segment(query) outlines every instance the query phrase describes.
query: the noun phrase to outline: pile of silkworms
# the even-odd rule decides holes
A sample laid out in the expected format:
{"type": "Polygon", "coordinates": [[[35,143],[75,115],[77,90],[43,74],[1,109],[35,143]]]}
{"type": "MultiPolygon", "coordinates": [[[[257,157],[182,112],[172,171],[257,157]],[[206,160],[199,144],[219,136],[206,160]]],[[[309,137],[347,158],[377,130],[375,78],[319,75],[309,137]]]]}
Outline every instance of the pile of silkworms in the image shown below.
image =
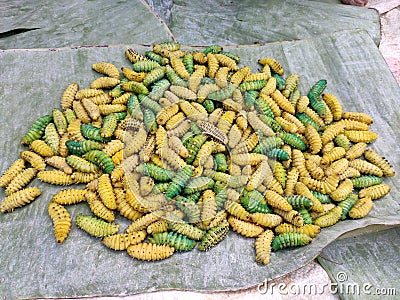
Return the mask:
{"type": "Polygon", "coordinates": [[[387,160],[366,146],[379,136],[369,128],[373,121],[369,115],[361,112],[343,112],[340,102],[333,94],[324,93],[328,81],[321,79],[311,86],[307,95],[301,95],[298,86],[300,76],[293,73],[284,78],[284,70],[278,61],[270,57],[259,58],[260,71],[252,73],[249,66],[238,67],[239,57],[217,45],[207,47],[204,51],[183,51],[176,42],[153,44],[152,51],[141,54],[132,49],[124,51],[130,67],[121,67],[122,75],[114,64],[96,61],[91,68],[104,76],[94,79],[89,88],[80,89],[77,83],[70,83],[61,95],[61,108],[54,108],[51,113],[36,120],[21,142],[28,147],[0,178],[0,186],[5,188],[6,197],[0,206],[0,211],[6,213],[30,203],[42,193],[38,187],[26,187],[35,177],[44,182],[57,185],[86,184],[85,188],[65,189],[54,195],[48,206],[48,213],[53,223],[56,242],[63,243],[70,231],[72,220],[67,206],[85,201],[94,215],[79,214],[74,218],[78,227],[92,236],[101,238],[104,245],[115,250],[126,250],[129,255],[139,260],[158,260],[170,257],[175,251],[208,250],[223,240],[231,229],[242,236],[255,238],[255,260],[262,264],[269,264],[271,250],[307,245],[325,227],[332,226],[340,220],[362,218],[371,211],[374,200],[385,196],[391,188],[383,182],[383,177],[394,176],[394,172],[387,160]],[[115,218],[117,214],[131,221],[123,233],[115,218]]]}

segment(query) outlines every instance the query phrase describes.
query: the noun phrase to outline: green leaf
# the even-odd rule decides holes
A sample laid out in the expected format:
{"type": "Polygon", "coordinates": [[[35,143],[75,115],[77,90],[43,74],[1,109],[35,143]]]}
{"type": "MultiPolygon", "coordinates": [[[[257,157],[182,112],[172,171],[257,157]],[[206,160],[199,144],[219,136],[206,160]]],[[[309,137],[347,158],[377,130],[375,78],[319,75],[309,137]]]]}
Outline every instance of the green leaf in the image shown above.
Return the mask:
{"type": "MultiPolygon", "coordinates": [[[[344,5],[340,3],[323,3],[319,1],[308,1],[286,0],[282,1],[268,0],[221,1],[205,0],[180,0],[174,2],[170,12],[170,28],[173,34],[178,41],[185,44],[200,45],[220,44],[224,45],[249,44],[301,39],[336,31],[360,28],[367,30],[377,45],[380,40],[380,24],[378,12],[367,8],[344,5]]],[[[169,14],[169,10],[165,10],[165,15],[169,14]]]]}
{"type": "Polygon", "coordinates": [[[333,282],[337,284],[338,289],[338,293],[341,299],[381,299],[384,297],[395,299],[399,292],[400,288],[400,283],[398,279],[399,270],[400,236],[400,227],[388,229],[382,226],[372,226],[362,230],[358,230],[349,237],[336,241],[324,249],[318,259],[319,262],[326,271],[333,282]]]}
{"type": "Polygon", "coordinates": [[[69,46],[139,43],[161,42],[172,40],[171,34],[166,26],[144,1],[136,0],[104,1],[96,1],[76,0],[62,3],[50,0],[26,1],[10,0],[1,4],[0,17],[0,49],[23,48],[51,48],[69,46]]]}

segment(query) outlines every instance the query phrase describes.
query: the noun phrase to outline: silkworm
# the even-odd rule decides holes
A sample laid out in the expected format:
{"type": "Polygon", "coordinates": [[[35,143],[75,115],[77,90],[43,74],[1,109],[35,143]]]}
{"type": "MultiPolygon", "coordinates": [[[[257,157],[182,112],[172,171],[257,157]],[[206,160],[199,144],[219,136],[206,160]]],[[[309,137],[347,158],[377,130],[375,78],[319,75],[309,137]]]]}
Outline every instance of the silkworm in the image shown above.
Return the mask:
{"type": "Polygon", "coordinates": [[[124,250],[125,250],[131,245],[135,245],[141,243],[146,237],[146,232],[144,231],[137,231],[139,232],[134,232],[127,234],[116,234],[103,237],[102,242],[102,244],[111,249],[119,251],[124,250]]]}
{"type": "Polygon", "coordinates": [[[271,246],[274,251],[277,251],[284,248],[291,247],[305,246],[311,242],[312,238],[306,234],[301,232],[286,232],[275,236],[272,242],[271,246]]]}
{"type": "Polygon", "coordinates": [[[9,196],[14,193],[22,189],[23,188],[33,180],[38,171],[34,168],[28,168],[23,170],[14,177],[7,186],[5,190],[6,197],[7,196],[9,196]]]}
{"type": "Polygon", "coordinates": [[[307,125],[304,133],[307,140],[309,144],[310,149],[312,154],[316,154],[321,150],[322,146],[322,140],[316,129],[312,126],[311,125],[307,125]]]}
{"type": "Polygon", "coordinates": [[[30,144],[33,141],[41,138],[43,135],[45,131],[46,126],[52,121],[52,115],[46,115],[39,118],[33,123],[31,127],[28,131],[23,137],[21,143],[21,144],[26,145],[30,144]]]}
{"type": "Polygon", "coordinates": [[[371,210],[373,205],[372,203],[372,199],[369,197],[363,197],[365,198],[360,198],[358,199],[350,210],[348,214],[349,217],[353,219],[359,219],[365,217],[371,210]]]}
{"type": "Polygon", "coordinates": [[[84,194],[84,198],[87,202],[89,205],[90,209],[96,217],[98,217],[108,222],[112,222],[116,219],[115,218],[113,211],[106,207],[104,204],[95,192],[91,191],[86,191],[84,194]]]}
{"type": "Polygon", "coordinates": [[[9,212],[11,212],[16,208],[22,207],[30,203],[36,198],[41,195],[41,191],[39,188],[33,187],[29,187],[25,189],[21,189],[10,194],[4,199],[0,205],[0,212],[4,213],[9,212]]]}
{"type": "Polygon", "coordinates": [[[198,250],[203,251],[207,251],[211,248],[215,246],[224,239],[229,231],[229,223],[225,220],[219,224],[208,231],[207,232],[203,237],[198,246],[198,250]]]}
{"type": "Polygon", "coordinates": [[[53,222],[54,232],[55,238],[57,243],[62,244],[66,238],[67,238],[70,231],[71,225],[71,219],[70,215],[66,209],[61,205],[54,202],[50,202],[48,205],[48,213],[53,222]]]}
{"type": "Polygon", "coordinates": [[[383,157],[381,156],[375,151],[371,149],[369,149],[364,152],[364,156],[366,160],[377,166],[383,171],[383,175],[387,177],[392,177],[396,174],[395,173],[392,167],[388,161],[383,157]]]}
{"type": "Polygon", "coordinates": [[[316,237],[320,232],[321,230],[319,226],[312,224],[308,224],[303,226],[297,227],[291,224],[285,223],[278,225],[274,230],[276,234],[281,234],[287,232],[301,232],[306,234],[312,238],[316,237]]]}
{"type": "Polygon", "coordinates": [[[315,219],[314,224],[320,227],[328,227],[333,225],[337,223],[341,217],[342,213],[342,207],[338,206],[336,206],[330,210],[325,214],[315,219]]]}
{"type": "Polygon", "coordinates": [[[99,73],[103,74],[116,79],[120,79],[120,75],[117,67],[114,65],[110,63],[106,62],[97,62],[92,65],[92,69],[99,73]]]}
{"type": "Polygon", "coordinates": [[[61,103],[60,103],[63,110],[65,110],[72,107],[72,104],[75,98],[75,96],[79,88],[79,85],[76,83],[72,83],[67,86],[67,87],[63,92],[61,98],[61,103]]]}
{"type": "Polygon", "coordinates": [[[256,261],[262,264],[266,265],[269,263],[270,259],[271,246],[272,240],[274,236],[273,232],[270,230],[266,230],[258,236],[255,241],[255,243],[256,261]]]}
{"type": "Polygon", "coordinates": [[[386,184],[382,183],[383,184],[380,184],[365,188],[361,189],[358,194],[359,198],[364,198],[368,197],[374,200],[378,199],[384,196],[390,192],[390,186],[386,184]]]}
{"type": "Polygon", "coordinates": [[[160,245],[149,243],[140,243],[135,245],[131,245],[127,247],[127,253],[132,257],[136,259],[150,261],[160,260],[165,259],[173,255],[175,249],[173,247],[166,245],[160,245]]]}
{"type": "Polygon", "coordinates": [[[349,130],[348,130],[345,130],[344,133],[349,140],[355,143],[363,142],[364,143],[371,143],[375,141],[378,137],[378,134],[374,132],[370,131],[349,130]]]}
{"type": "Polygon", "coordinates": [[[115,234],[118,232],[120,225],[115,223],[110,223],[92,216],[86,215],[78,214],[75,219],[77,226],[84,231],[91,235],[95,237],[102,237],[115,234]]]}
{"type": "Polygon", "coordinates": [[[56,194],[52,196],[52,202],[54,202],[61,205],[70,205],[85,201],[85,195],[87,191],[83,189],[65,189],[67,190],[62,190],[56,194]]]}
{"type": "Polygon", "coordinates": [[[105,172],[105,173],[110,174],[115,167],[113,162],[110,157],[100,150],[91,150],[89,151],[83,155],[83,158],[95,164],[96,165],[105,172]]]}
{"type": "Polygon", "coordinates": [[[0,178],[0,187],[6,187],[25,167],[25,160],[24,160],[21,158],[13,162],[13,163],[4,173],[0,178]]]}
{"type": "Polygon", "coordinates": [[[193,249],[196,245],[196,241],[190,239],[185,236],[175,232],[163,232],[161,233],[155,233],[149,238],[149,242],[154,244],[161,245],[167,245],[172,246],[175,250],[180,251],[189,251],[193,249]]]}

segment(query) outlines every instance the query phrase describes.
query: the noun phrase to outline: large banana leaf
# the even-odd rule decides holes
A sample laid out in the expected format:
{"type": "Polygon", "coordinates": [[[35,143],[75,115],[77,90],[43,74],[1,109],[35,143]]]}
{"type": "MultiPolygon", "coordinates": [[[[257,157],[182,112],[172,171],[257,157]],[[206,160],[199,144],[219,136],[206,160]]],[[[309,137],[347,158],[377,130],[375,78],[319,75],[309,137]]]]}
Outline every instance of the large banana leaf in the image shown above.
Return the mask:
{"type": "Polygon", "coordinates": [[[367,300],[387,298],[393,299],[398,298],[400,287],[400,283],[398,279],[400,272],[400,227],[388,229],[377,228],[376,232],[371,232],[367,234],[357,234],[334,242],[323,250],[318,260],[323,267],[328,273],[334,284],[332,290],[337,289],[341,299],[369,299],[367,300]]]}
{"type": "MultiPolygon", "coordinates": [[[[47,203],[60,188],[35,181],[30,186],[40,186],[44,193],[33,203],[12,213],[0,215],[0,279],[0,294],[10,299],[40,297],[69,297],[103,295],[123,295],[163,289],[212,290],[226,290],[239,289],[255,285],[267,279],[279,277],[305,265],[318,256],[321,250],[345,232],[372,224],[399,224],[399,189],[395,177],[385,181],[393,187],[391,193],[383,199],[375,201],[373,210],[366,218],[359,220],[348,220],[326,229],[306,247],[273,253],[270,265],[264,266],[255,263],[254,239],[243,238],[231,232],[223,242],[205,254],[196,250],[186,253],[177,253],[165,261],[153,262],[142,262],[132,259],[124,252],[114,252],[102,246],[99,240],[88,236],[73,224],[70,235],[61,246],[55,243],[51,221],[47,214],[47,203]]],[[[373,147],[393,164],[395,169],[399,171],[400,161],[397,148],[400,142],[400,114],[396,106],[400,98],[400,89],[373,41],[365,30],[339,32],[304,40],[267,44],[263,46],[245,46],[226,48],[242,57],[241,64],[247,64],[256,72],[258,57],[271,56],[282,62],[287,74],[296,73],[301,75],[300,88],[303,95],[318,79],[325,78],[328,82],[327,92],[335,94],[343,103],[346,110],[367,112],[375,119],[372,129],[379,133],[380,137],[373,147]]],[[[91,69],[91,64],[98,61],[108,61],[119,66],[129,66],[129,62],[124,58],[124,49],[131,47],[143,53],[148,47],[122,45],[106,47],[84,47],[47,50],[8,50],[0,52],[0,66],[2,81],[0,88],[0,137],[2,141],[0,167],[2,172],[15,160],[22,149],[19,143],[22,137],[35,119],[50,112],[52,107],[59,107],[61,93],[70,82],[78,82],[83,89],[98,75],[91,69]]],[[[73,218],[79,213],[90,213],[86,205],[80,204],[67,207],[73,218]]],[[[128,224],[117,218],[123,228],[128,224]]]]}
{"type": "Polygon", "coordinates": [[[324,3],[317,1],[302,0],[304,1],[290,0],[279,1],[269,0],[220,1],[204,0],[176,0],[172,6],[170,20],[170,29],[177,40],[186,44],[198,45],[221,44],[248,44],[269,42],[300,39],[339,30],[360,28],[366,30],[378,45],[380,36],[379,14],[375,11],[370,9],[345,5],[338,3],[324,3]]]}
{"type": "Polygon", "coordinates": [[[69,1],[57,1],[47,0],[35,1],[9,0],[0,2],[0,49],[23,48],[50,48],[67,46],[98,45],[136,43],[146,44],[150,42],[161,42],[172,39],[170,32],[160,18],[156,16],[144,0],[94,1],[79,0],[69,1]]]}

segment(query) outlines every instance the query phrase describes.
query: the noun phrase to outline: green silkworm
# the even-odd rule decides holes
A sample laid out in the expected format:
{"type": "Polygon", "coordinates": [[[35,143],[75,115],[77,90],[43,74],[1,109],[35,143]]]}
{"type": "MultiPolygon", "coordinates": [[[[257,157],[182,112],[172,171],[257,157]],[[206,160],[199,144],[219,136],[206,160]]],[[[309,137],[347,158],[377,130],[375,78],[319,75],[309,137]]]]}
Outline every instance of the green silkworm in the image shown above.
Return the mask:
{"type": "Polygon", "coordinates": [[[298,113],[295,115],[301,123],[305,126],[309,125],[313,126],[318,132],[320,130],[320,126],[312,119],[306,114],[304,113],[298,113]]]}
{"type": "Polygon", "coordinates": [[[198,246],[198,250],[203,251],[207,251],[211,248],[215,246],[225,238],[229,231],[229,223],[225,220],[221,222],[221,223],[207,231],[207,232],[204,236],[200,242],[198,246]]]}
{"type": "Polygon", "coordinates": [[[117,113],[112,113],[104,117],[103,122],[103,124],[100,130],[100,134],[102,138],[111,138],[117,126],[118,122],[118,117],[117,113]]]}
{"type": "Polygon", "coordinates": [[[103,151],[99,150],[91,150],[89,151],[83,155],[83,158],[95,164],[96,165],[106,173],[109,174],[113,171],[115,167],[113,162],[111,158],[104,153],[103,151]]]}
{"type": "Polygon", "coordinates": [[[275,132],[281,132],[283,130],[281,125],[274,119],[266,116],[264,115],[259,115],[259,119],[272,129],[275,132]]]}
{"type": "Polygon", "coordinates": [[[331,203],[331,199],[329,195],[327,194],[323,194],[317,191],[311,190],[311,193],[322,203],[320,204],[324,204],[331,203]]]}
{"type": "Polygon", "coordinates": [[[70,155],[65,158],[65,159],[68,165],[69,165],[79,172],[91,173],[95,173],[100,172],[98,168],[95,164],[88,161],[81,157],[74,155],[70,155]]]}
{"type": "Polygon", "coordinates": [[[162,106],[158,104],[158,103],[147,96],[143,94],[139,94],[138,97],[138,98],[140,105],[153,111],[156,115],[163,110],[162,106]]]}
{"type": "Polygon", "coordinates": [[[149,60],[143,60],[135,62],[132,66],[132,69],[136,72],[149,72],[152,70],[160,67],[160,64],[157,62],[149,60]]]}
{"type": "Polygon", "coordinates": [[[327,108],[325,103],[321,97],[322,93],[327,85],[327,81],[325,79],[321,79],[316,83],[312,86],[308,94],[308,99],[309,97],[311,107],[316,111],[319,116],[325,116],[327,108]]]}
{"type": "Polygon", "coordinates": [[[257,97],[254,103],[256,108],[259,113],[264,115],[272,119],[274,119],[274,114],[270,107],[261,97],[257,97]]]}
{"type": "Polygon", "coordinates": [[[91,150],[100,150],[104,147],[98,142],[90,140],[86,140],[79,142],[71,140],[69,140],[65,143],[68,149],[69,153],[80,156],[91,150]]]}
{"type": "Polygon", "coordinates": [[[89,124],[82,124],[81,127],[81,132],[83,137],[89,140],[105,143],[110,141],[112,139],[109,137],[102,137],[101,134],[100,128],[94,126],[89,124]]]}
{"type": "Polygon", "coordinates": [[[31,127],[22,139],[21,144],[25,145],[29,144],[35,140],[40,139],[44,134],[46,126],[50,123],[53,119],[52,115],[46,115],[39,118],[33,123],[31,127]]]}
{"type": "Polygon", "coordinates": [[[366,188],[371,186],[380,184],[383,182],[383,178],[381,177],[370,175],[364,175],[359,177],[351,179],[354,188],[366,188]]]}
{"type": "Polygon", "coordinates": [[[285,151],[279,148],[275,148],[273,149],[272,149],[267,152],[267,156],[277,159],[281,161],[289,160],[290,159],[290,155],[285,151]]]}
{"type": "Polygon", "coordinates": [[[71,109],[66,109],[63,113],[68,124],[70,124],[72,120],[76,119],[77,118],[75,112],[71,109]]]}
{"type": "Polygon", "coordinates": [[[357,201],[358,200],[358,196],[355,194],[351,194],[344,200],[339,202],[337,205],[342,208],[342,213],[340,219],[342,220],[346,219],[347,216],[349,212],[354,205],[357,201]]]}
{"type": "Polygon", "coordinates": [[[122,95],[124,91],[121,86],[122,84],[122,80],[121,83],[114,87],[109,93],[110,96],[114,98],[116,98],[122,95]]]}
{"type": "Polygon", "coordinates": [[[133,92],[137,94],[141,94],[148,95],[149,93],[148,89],[147,88],[143,83],[134,81],[128,81],[121,86],[121,89],[124,91],[133,92]]]}
{"type": "Polygon", "coordinates": [[[208,97],[209,99],[218,101],[222,101],[231,97],[233,93],[236,88],[236,86],[232,84],[228,84],[227,86],[209,94],[208,97]]]}
{"type": "Polygon", "coordinates": [[[283,77],[275,73],[271,76],[276,79],[276,87],[279,91],[283,91],[285,89],[286,81],[283,77]]]}
{"type": "Polygon", "coordinates": [[[215,54],[219,53],[224,49],[221,46],[217,45],[213,45],[206,47],[206,48],[203,52],[206,56],[209,53],[215,54]]]}
{"type": "Polygon", "coordinates": [[[228,168],[228,165],[226,157],[224,153],[218,153],[214,155],[216,166],[216,170],[219,172],[226,172],[228,168]]]}
{"type": "Polygon", "coordinates": [[[307,149],[307,145],[305,143],[302,139],[302,138],[295,134],[284,132],[282,132],[277,135],[285,142],[285,143],[293,147],[302,151],[304,151],[307,149]]]}
{"type": "Polygon", "coordinates": [[[277,251],[284,248],[291,247],[304,246],[310,243],[312,239],[312,238],[307,235],[308,234],[297,232],[286,232],[275,236],[272,242],[271,246],[274,251],[277,251]]]}
{"type": "Polygon", "coordinates": [[[205,190],[210,189],[214,186],[214,182],[215,183],[213,179],[205,176],[200,176],[198,177],[192,178],[187,184],[184,190],[185,195],[186,194],[192,194],[196,192],[200,192],[205,190]]]}
{"type": "Polygon", "coordinates": [[[157,194],[164,193],[166,190],[169,184],[170,183],[165,182],[161,182],[156,184],[153,186],[152,192],[153,194],[157,194]]]}
{"type": "Polygon", "coordinates": [[[136,168],[135,171],[147,176],[149,176],[158,181],[162,181],[163,182],[172,180],[175,174],[174,171],[168,170],[167,170],[156,165],[151,163],[141,163],[143,164],[139,164],[136,168]]]}
{"type": "Polygon", "coordinates": [[[193,74],[194,70],[194,66],[193,55],[189,52],[187,52],[182,59],[182,61],[186,69],[189,73],[189,74],[193,74]]]}
{"type": "Polygon", "coordinates": [[[253,213],[257,212],[262,213],[273,213],[272,209],[267,205],[265,203],[265,199],[263,195],[259,192],[256,190],[254,190],[250,192],[246,191],[243,191],[243,195],[240,198],[240,202],[242,205],[248,212],[253,213]]]}
{"type": "Polygon", "coordinates": [[[281,147],[283,144],[283,142],[281,138],[274,136],[273,137],[261,138],[256,146],[253,150],[254,153],[258,153],[262,154],[267,155],[267,153],[273,149],[281,147]]]}
{"type": "Polygon", "coordinates": [[[164,77],[166,71],[165,67],[160,67],[152,70],[145,76],[142,82],[144,86],[148,87],[149,86],[158,81],[164,77]]]}
{"type": "Polygon", "coordinates": [[[308,97],[312,96],[313,97],[321,97],[322,94],[327,85],[327,80],[323,79],[321,79],[314,84],[309,91],[308,96],[308,97]]]}
{"type": "Polygon", "coordinates": [[[181,234],[186,236],[191,239],[196,240],[201,240],[203,236],[207,233],[203,230],[197,227],[187,223],[179,222],[180,221],[176,222],[169,221],[168,223],[169,229],[173,231],[181,234]]]}
{"type": "Polygon", "coordinates": [[[239,85],[239,88],[244,91],[255,90],[261,90],[266,84],[266,80],[262,79],[260,80],[248,81],[244,82],[239,85]]]}
{"type": "Polygon", "coordinates": [[[214,102],[212,100],[208,99],[207,99],[205,100],[204,100],[202,104],[204,108],[205,108],[208,113],[212,113],[215,109],[214,102]]]}
{"type": "Polygon", "coordinates": [[[225,203],[227,199],[227,190],[225,189],[222,190],[217,193],[214,189],[215,195],[215,199],[216,203],[217,211],[219,211],[223,208],[225,203]]]}
{"type": "Polygon", "coordinates": [[[156,132],[157,128],[156,117],[153,111],[147,108],[144,108],[143,111],[143,121],[147,132],[153,134],[156,132]]]}
{"type": "Polygon", "coordinates": [[[259,96],[259,91],[249,90],[244,92],[244,100],[246,107],[251,108],[253,107],[255,103],[258,96],[259,96]]]}
{"type": "Polygon", "coordinates": [[[350,141],[345,134],[338,134],[333,140],[336,146],[344,148],[347,152],[349,150],[351,146],[351,142],[350,141]]]}
{"type": "Polygon", "coordinates": [[[132,94],[128,100],[127,103],[127,110],[128,114],[132,116],[134,118],[136,118],[142,113],[139,101],[136,95],[132,94]]]}
{"type": "MultiPolygon", "coordinates": [[[[202,145],[206,142],[207,138],[207,136],[203,134],[198,134],[185,145],[187,149],[189,154],[187,158],[185,159],[186,163],[192,163],[195,159],[202,145]]],[[[201,128],[200,131],[201,133],[201,128]]]]}
{"type": "Polygon", "coordinates": [[[302,208],[297,210],[299,214],[300,214],[303,219],[303,224],[305,225],[310,224],[314,223],[313,222],[312,218],[308,210],[304,208],[302,208]]]}
{"type": "Polygon", "coordinates": [[[203,133],[203,131],[200,127],[199,124],[195,123],[197,122],[193,122],[190,124],[190,128],[192,132],[196,135],[199,135],[203,133]]]}
{"type": "Polygon", "coordinates": [[[171,66],[167,65],[166,68],[166,76],[171,84],[174,85],[178,86],[187,87],[188,85],[187,81],[183,80],[175,71],[171,66]]]}
{"type": "Polygon", "coordinates": [[[156,53],[152,51],[146,51],[145,54],[145,56],[149,58],[150,60],[154,61],[163,66],[168,64],[169,63],[169,59],[161,56],[161,55],[156,53]]]}
{"type": "Polygon", "coordinates": [[[306,197],[298,195],[291,195],[289,196],[285,196],[283,197],[287,200],[289,204],[291,204],[294,209],[301,209],[306,208],[304,209],[309,209],[312,207],[313,203],[314,202],[310,199],[306,197]]]}
{"type": "Polygon", "coordinates": [[[148,96],[151,99],[155,101],[159,101],[162,97],[165,91],[169,89],[170,83],[167,79],[161,79],[153,84],[152,87],[151,91],[148,96]]]}
{"type": "Polygon", "coordinates": [[[89,234],[95,237],[103,237],[115,234],[118,232],[120,225],[115,223],[110,223],[98,218],[91,216],[86,215],[78,214],[76,218],[76,222],[77,226],[89,234]]]}
{"type": "Polygon", "coordinates": [[[171,199],[180,193],[181,191],[186,185],[192,175],[193,175],[194,171],[194,167],[190,165],[187,165],[180,170],[176,174],[172,179],[172,181],[165,192],[165,196],[170,199],[171,199]]]}
{"type": "Polygon", "coordinates": [[[187,195],[186,194],[186,198],[189,199],[187,200],[195,203],[197,203],[200,198],[202,194],[201,192],[197,192],[187,195]]]}
{"type": "Polygon", "coordinates": [[[152,243],[160,245],[165,245],[163,244],[169,245],[175,248],[175,250],[182,251],[188,251],[192,250],[195,246],[196,245],[196,241],[192,240],[181,234],[174,232],[161,232],[163,233],[158,233],[154,234],[149,238],[149,242],[152,243]]]}

